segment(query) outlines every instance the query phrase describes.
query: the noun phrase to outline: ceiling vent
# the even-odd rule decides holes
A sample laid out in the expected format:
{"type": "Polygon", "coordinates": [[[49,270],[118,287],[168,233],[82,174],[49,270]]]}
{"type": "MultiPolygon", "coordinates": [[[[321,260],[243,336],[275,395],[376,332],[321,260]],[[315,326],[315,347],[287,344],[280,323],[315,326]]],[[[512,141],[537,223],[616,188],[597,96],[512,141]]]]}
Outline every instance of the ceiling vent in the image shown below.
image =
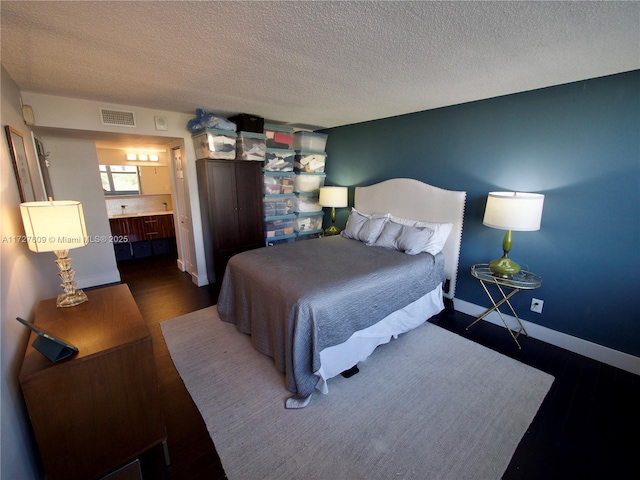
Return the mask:
{"type": "Polygon", "coordinates": [[[100,108],[100,112],[101,122],[103,125],[118,126],[132,127],[136,127],[136,121],[134,112],[128,111],[123,111],[104,108],[100,108]]]}

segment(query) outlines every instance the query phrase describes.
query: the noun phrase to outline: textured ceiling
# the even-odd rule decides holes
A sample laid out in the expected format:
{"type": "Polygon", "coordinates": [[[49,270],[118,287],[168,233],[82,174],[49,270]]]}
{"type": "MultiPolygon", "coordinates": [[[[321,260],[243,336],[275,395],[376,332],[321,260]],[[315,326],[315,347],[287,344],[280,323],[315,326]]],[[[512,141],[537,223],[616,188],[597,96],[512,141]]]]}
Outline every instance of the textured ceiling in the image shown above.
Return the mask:
{"type": "Polygon", "coordinates": [[[418,1],[344,2],[164,1],[34,2],[1,1],[1,61],[21,90],[192,114],[199,107],[225,115],[243,112],[259,115],[273,121],[317,127],[331,127],[382,118],[627,71],[640,68],[640,2],[452,2],[418,1]]]}

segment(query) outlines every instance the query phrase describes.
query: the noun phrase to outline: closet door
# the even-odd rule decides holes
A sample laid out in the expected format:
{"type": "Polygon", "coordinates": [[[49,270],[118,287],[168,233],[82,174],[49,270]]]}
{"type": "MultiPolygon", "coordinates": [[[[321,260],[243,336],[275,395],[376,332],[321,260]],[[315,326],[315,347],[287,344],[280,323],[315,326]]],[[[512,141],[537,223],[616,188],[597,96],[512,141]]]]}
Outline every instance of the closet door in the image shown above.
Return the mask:
{"type": "Polygon", "coordinates": [[[242,161],[236,163],[235,176],[236,194],[238,218],[238,245],[244,250],[264,246],[263,216],[262,195],[263,184],[262,175],[262,166],[261,162],[242,161]]]}
{"type": "Polygon", "coordinates": [[[208,171],[210,193],[209,197],[212,244],[216,255],[231,256],[238,247],[238,215],[235,164],[231,161],[210,161],[208,171]]]}

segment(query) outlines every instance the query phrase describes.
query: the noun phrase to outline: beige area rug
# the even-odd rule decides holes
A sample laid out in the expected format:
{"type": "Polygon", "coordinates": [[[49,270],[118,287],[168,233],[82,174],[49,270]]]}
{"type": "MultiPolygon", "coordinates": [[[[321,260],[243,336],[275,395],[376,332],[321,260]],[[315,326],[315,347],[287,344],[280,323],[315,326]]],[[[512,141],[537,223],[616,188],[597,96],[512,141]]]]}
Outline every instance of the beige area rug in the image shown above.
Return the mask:
{"type": "Polygon", "coordinates": [[[237,331],[234,325],[220,321],[215,306],[160,323],[174,364],[203,417],[229,480],[274,479],[292,480],[417,479],[499,479],[553,382],[553,377],[474,343],[429,323],[378,348],[366,361],[359,364],[360,373],[349,379],[339,376],[329,381],[329,395],[315,393],[308,407],[298,410],[286,410],[284,403],[289,394],[284,387],[284,376],[276,370],[271,359],[253,349],[248,336],[237,331]]]}

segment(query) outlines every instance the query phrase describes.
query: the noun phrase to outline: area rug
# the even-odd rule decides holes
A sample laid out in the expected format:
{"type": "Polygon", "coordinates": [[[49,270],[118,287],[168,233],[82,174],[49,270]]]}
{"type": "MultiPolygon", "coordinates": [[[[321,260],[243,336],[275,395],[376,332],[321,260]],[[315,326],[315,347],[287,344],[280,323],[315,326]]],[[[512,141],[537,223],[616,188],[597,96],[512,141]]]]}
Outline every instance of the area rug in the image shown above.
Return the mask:
{"type": "Polygon", "coordinates": [[[287,411],[283,406],[287,397],[283,375],[275,369],[272,360],[253,349],[248,336],[237,331],[234,325],[222,322],[214,306],[160,323],[161,328],[174,363],[206,424],[229,480],[276,479],[290,480],[419,479],[499,479],[553,382],[552,376],[518,362],[429,323],[378,348],[366,361],[359,364],[360,373],[350,378],[336,377],[330,380],[328,395],[315,394],[307,408],[287,411]]]}

